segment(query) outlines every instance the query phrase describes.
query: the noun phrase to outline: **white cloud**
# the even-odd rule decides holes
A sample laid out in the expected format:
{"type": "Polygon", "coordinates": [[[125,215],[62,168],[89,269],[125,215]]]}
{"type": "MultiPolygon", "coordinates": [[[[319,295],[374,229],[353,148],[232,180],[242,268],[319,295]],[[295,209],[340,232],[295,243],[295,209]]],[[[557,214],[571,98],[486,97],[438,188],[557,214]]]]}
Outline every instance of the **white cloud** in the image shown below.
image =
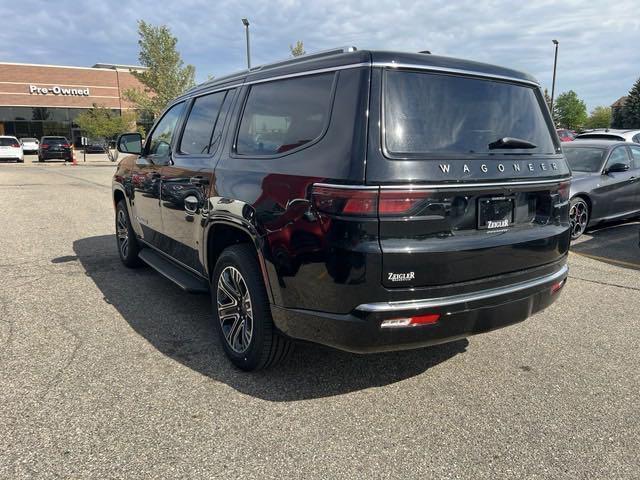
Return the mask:
{"type": "Polygon", "coordinates": [[[556,91],[574,89],[591,107],[611,103],[629,90],[640,74],[640,25],[636,0],[618,0],[613,7],[605,1],[519,2],[496,0],[463,0],[455,2],[440,0],[410,2],[387,0],[370,1],[318,0],[314,2],[291,0],[218,1],[194,0],[175,2],[148,0],[85,2],[62,0],[55,2],[23,0],[19,11],[36,13],[17,15],[7,7],[0,7],[0,18],[12,18],[12,22],[4,22],[0,35],[2,60],[10,61],[90,65],[96,62],[135,63],[137,58],[136,20],[141,17],[150,22],[167,24],[179,39],[179,48],[187,62],[196,65],[199,79],[204,80],[208,74],[220,75],[243,68],[245,64],[243,17],[249,17],[254,65],[288,56],[288,45],[302,39],[308,52],[343,45],[355,45],[361,48],[413,51],[428,49],[435,53],[482,61],[527,71],[550,88],[553,59],[553,37],[561,41],[556,91]]]}

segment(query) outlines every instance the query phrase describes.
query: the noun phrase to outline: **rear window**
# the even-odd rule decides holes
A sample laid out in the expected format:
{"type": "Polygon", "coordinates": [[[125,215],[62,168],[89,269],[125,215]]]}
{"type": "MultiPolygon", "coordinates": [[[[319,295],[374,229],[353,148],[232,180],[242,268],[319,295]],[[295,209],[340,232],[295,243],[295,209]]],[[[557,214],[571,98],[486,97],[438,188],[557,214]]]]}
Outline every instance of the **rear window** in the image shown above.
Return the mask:
{"type": "Polygon", "coordinates": [[[49,137],[43,139],[43,143],[45,143],[51,145],[58,145],[65,144],[69,143],[67,139],[66,138],[56,137],[49,137]]]}
{"type": "Polygon", "coordinates": [[[610,134],[581,134],[576,137],[576,139],[600,139],[604,140],[625,141],[624,137],[618,135],[610,134]]]}
{"type": "Polygon", "coordinates": [[[332,89],[335,73],[327,73],[252,85],[245,107],[238,134],[236,150],[238,154],[263,156],[282,154],[314,141],[322,134],[328,121],[330,109],[332,89]]]}
{"type": "Polygon", "coordinates": [[[12,146],[18,143],[16,139],[10,138],[5,138],[0,138],[0,146],[12,146]]]}
{"type": "Polygon", "coordinates": [[[543,154],[556,154],[550,128],[542,112],[540,95],[533,87],[461,76],[405,71],[387,71],[385,75],[384,108],[385,146],[389,153],[399,155],[434,155],[451,154],[455,155],[532,153],[543,154]],[[529,142],[535,147],[490,149],[488,145],[505,137],[511,137],[529,142]]]}
{"type": "Polygon", "coordinates": [[[588,172],[593,173],[601,170],[604,159],[605,150],[600,148],[582,147],[573,147],[567,146],[562,148],[572,171],[588,172]]]}

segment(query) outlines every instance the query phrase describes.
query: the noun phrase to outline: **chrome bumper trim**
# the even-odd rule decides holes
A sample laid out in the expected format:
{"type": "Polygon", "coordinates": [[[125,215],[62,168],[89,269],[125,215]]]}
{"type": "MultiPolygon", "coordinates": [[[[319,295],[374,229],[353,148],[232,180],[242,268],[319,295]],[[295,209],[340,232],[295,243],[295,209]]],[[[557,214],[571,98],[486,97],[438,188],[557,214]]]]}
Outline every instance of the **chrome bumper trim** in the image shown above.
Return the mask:
{"type": "Polygon", "coordinates": [[[371,303],[359,305],[356,310],[369,313],[376,313],[402,311],[412,309],[425,309],[441,307],[463,303],[467,303],[494,297],[513,293],[531,288],[555,281],[560,279],[568,274],[568,267],[566,264],[558,271],[549,275],[509,286],[491,289],[465,294],[456,295],[427,299],[390,302],[371,303]]]}

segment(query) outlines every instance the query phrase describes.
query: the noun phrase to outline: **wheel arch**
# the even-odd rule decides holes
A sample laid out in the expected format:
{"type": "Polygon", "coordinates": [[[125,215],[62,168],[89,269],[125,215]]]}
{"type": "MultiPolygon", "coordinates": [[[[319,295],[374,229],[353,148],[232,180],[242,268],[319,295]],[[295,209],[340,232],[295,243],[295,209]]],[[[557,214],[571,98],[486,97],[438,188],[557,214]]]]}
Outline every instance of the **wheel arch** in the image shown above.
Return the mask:
{"type": "Polygon", "coordinates": [[[591,223],[592,218],[592,214],[593,204],[591,197],[586,193],[584,192],[580,192],[575,194],[571,197],[571,201],[577,198],[584,200],[587,205],[588,209],[589,218],[587,224],[591,223]]]}
{"type": "Polygon", "coordinates": [[[114,207],[122,200],[126,200],[126,196],[125,191],[119,188],[114,188],[113,193],[113,201],[114,207]]]}
{"type": "Polygon", "coordinates": [[[262,242],[253,228],[230,220],[219,219],[211,222],[207,225],[204,233],[205,235],[204,241],[203,264],[206,268],[209,279],[212,274],[218,259],[223,250],[230,246],[243,243],[251,245],[255,251],[258,262],[270,302],[274,304],[272,291],[266,264],[262,250],[262,242]]]}

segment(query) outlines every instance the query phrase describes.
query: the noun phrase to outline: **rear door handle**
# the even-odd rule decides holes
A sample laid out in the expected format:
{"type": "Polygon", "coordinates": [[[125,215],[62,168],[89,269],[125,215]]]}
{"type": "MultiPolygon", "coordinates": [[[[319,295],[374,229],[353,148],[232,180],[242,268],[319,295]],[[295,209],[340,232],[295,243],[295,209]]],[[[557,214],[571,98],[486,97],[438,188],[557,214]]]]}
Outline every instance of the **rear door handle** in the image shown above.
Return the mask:
{"type": "Polygon", "coordinates": [[[203,185],[201,186],[209,185],[209,178],[201,176],[195,176],[190,178],[190,183],[194,185],[203,185]]]}

